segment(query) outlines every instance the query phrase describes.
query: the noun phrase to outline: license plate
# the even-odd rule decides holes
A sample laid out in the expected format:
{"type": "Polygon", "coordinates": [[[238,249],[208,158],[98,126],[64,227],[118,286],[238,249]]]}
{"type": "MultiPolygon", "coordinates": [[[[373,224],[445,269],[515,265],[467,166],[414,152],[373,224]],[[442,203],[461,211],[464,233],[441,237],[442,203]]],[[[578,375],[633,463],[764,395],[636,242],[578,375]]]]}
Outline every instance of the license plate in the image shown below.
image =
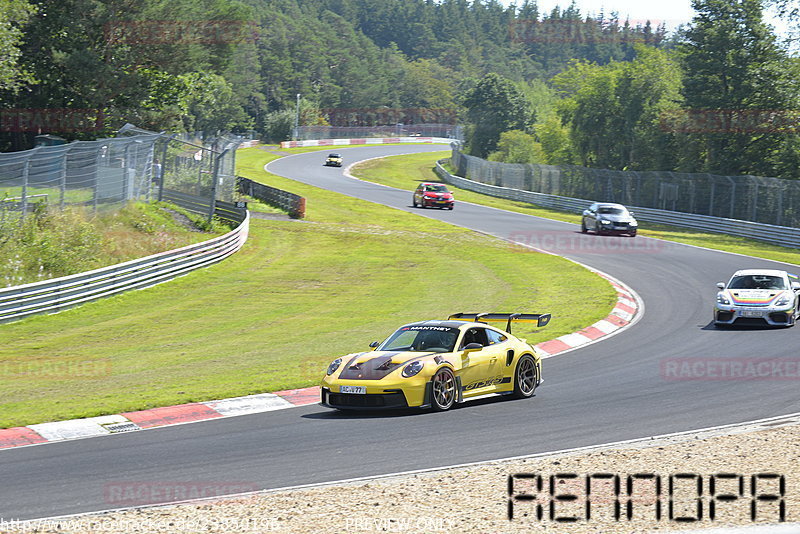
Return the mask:
{"type": "Polygon", "coordinates": [[[366,386],[340,386],[340,393],[362,394],[366,394],[366,386]]]}
{"type": "Polygon", "coordinates": [[[742,317],[753,318],[759,318],[763,317],[763,313],[762,311],[752,310],[744,310],[740,313],[742,317]]]}

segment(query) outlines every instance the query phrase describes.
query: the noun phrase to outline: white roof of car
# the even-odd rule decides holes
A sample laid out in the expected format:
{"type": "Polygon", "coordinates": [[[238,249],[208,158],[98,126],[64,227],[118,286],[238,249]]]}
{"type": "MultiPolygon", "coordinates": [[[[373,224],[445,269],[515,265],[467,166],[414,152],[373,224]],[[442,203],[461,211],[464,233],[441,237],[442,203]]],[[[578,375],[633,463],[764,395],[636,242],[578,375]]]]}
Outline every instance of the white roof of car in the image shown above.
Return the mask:
{"type": "Polygon", "coordinates": [[[745,269],[736,271],[732,276],[760,275],[775,276],[783,277],[787,275],[787,272],[782,270],[758,269],[745,269]]]}

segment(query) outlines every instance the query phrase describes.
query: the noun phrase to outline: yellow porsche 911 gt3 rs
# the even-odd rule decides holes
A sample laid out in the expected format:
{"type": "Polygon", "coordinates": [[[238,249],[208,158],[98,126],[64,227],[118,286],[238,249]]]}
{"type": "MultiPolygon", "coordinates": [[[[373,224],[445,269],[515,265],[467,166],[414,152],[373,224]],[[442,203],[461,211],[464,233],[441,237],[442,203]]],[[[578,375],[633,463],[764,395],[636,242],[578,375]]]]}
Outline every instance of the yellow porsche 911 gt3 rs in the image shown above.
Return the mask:
{"type": "Polygon", "coordinates": [[[431,320],[403,325],[382,343],[373,342],[371,351],[351,354],[331,361],[321,385],[321,405],[343,410],[383,409],[417,407],[442,411],[468,399],[491,394],[513,395],[518,398],[531,397],[542,380],[541,359],[533,347],[510,333],[512,322],[534,322],[541,328],[549,322],[550,314],[496,313],[459,313],[450,316],[448,320],[431,320]],[[506,322],[505,331],[486,324],[487,320],[506,322]]]}

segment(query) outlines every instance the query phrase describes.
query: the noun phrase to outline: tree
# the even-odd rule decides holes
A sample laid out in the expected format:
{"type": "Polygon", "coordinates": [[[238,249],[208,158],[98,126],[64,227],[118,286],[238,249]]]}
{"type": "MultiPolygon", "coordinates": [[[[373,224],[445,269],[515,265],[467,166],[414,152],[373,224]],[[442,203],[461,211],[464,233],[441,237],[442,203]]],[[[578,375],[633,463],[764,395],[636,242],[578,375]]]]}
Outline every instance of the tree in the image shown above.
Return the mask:
{"type": "Polygon", "coordinates": [[[636,48],[637,56],[635,61],[623,63],[616,90],[616,96],[620,103],[621,119],[620,153],[624,167],[630,169],[652,170],[673,169],[677,162],[675,135],[663,127],[664,117],[681,109],[683,99],[681,94],[682,84],[682,71],[674,53],[637,44],[636,48]]]}
{"type": "Polygon", "coordinates": [[[566,164],[575,164],[579,161],[575,153],[570,136],[569,128],[564,125],[556,114],[552,113],[536,124],[534,128],[542,148],[544,155],[544,163],[553,165],[566,164]]]}
{"type": "Polygon", "coordinates": [[[621,64],[616,62],[603,66],[576,61],[568,70],[554,78],[553,83],[561,93],[573,95],[558,103],[558,112],[563,121],[570,125],[570,137],[583,165],[604,168],[620,168],[624,166],[620,141],[622,122],[622,107],[616,93],[621,73],[621,64]]]}
{"type": "MultiPolygon", "coordinates": [[[[569,69],[554,78],[552,83],[561,94],[569,96],[558,104],[560,117],[570,126],[570,138],[583,165],[614,169],[672,169],[675,163],[674,133],[664,130],[662,126],[663,116],[681,108],[681,67],[671,53],[642,45],[636,45],[637,58],[630,62],[615,62],[602,66],[581,62],[574,62],[569,69]]],[[[545,146],[546,153],[551,154],[557,145],[556,138],[551,138],[545,146]]],[[[569,159],[568,148],[566,153],[561,153],[553,159],[569,159]]],[[[548,133],[557,134],[556,124],[549,124],[548,133]]]]}
{"type": "Polygon", "coordinates": [[[488,160],[493,161],[509,163],[545,163],[545,155],[541,145],[534,136],[519,130],[510,130],[502,133],[499,140],[496,151],[489,154],[488,160]]]}
{"type": "Polygon", "coordinates": [[[770,124],[773,119],[797,107],[796,64],[790,61],[785,51],[778,47],[775,37],[763,20],[761,0],[693,0],[693,7],[698,12],[686,34],[686,41],[680,46],[685,71],[684,94],[689,113],[690,146],[696,150],[684,156],[684,169],[692,171],[704,171],[722,174],[777,174],[779,160],[791,135],[770,124]],[[692,123],[693,114],[703,118],[703,127],[692,123]],[[708,129],[709,117],[714,120],[708,129]]]}
{"type": "Polygon", "coordinates": [[[21,54],[20,46],[23,36],[23,27],[35,11],[34,7],[25,0],[1,0],[0,5],[0,90],[15,90],[25,84],[33,82],[33,76],[20,65],[19,61],[21,54]]]}
{"type": "Polygon", "coordinates": [[[510,130],[526,130],[529,126],[531,114],[524,97],[510,81],[495,73],[489,73],[479,80],[475,86],[464,93],[462,100],[470,126],[468,144],[470,153],[480,157],[485,157],[496,149],[501,133],[510,130]]]}

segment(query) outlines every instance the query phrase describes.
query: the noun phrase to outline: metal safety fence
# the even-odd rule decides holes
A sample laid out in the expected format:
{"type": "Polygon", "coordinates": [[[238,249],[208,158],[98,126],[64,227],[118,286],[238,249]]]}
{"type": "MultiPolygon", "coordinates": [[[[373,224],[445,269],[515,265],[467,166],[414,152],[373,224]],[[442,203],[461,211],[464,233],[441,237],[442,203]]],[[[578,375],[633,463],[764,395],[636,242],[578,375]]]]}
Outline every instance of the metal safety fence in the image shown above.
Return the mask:
{"type": "Polygon", "coordinates": [[[756,176],[723,176],[701,173],[683,173],[667,171],[622,171],[595,169],[571,165],[515,164],[492,162],[464,154],[454,145],[451,161],[457,175],[482,183],[508,188],[572,198],[590,199],[594,201],[615,202],[644,208],[738,220],[788,227],[800,227],[800,181],[756,176]]]}
{"type": "MultiPolygon", "coordinates": [[[[750,238],[794,248],[800,248],[800,228],[787,227],[734,219],[648,208],[629,204],[628,206],[639,220],[750,238]]],[[[460,188],[496,197],[525,202],[557,210],[579,213],[595,200],[567,197],[483,183],[451,174],[442,167],[441,162],[437,162],[436,171],[442,180],[460,188]]]]}
{"type": "Polygon", "coordinates": [[[288,213],[291,218],[305,218],[306,199],[299,195],[259,183],[244,177],[238,177],[238,191],[243,194],[257,199],[266,203],[284,210],[288,213]]]}

